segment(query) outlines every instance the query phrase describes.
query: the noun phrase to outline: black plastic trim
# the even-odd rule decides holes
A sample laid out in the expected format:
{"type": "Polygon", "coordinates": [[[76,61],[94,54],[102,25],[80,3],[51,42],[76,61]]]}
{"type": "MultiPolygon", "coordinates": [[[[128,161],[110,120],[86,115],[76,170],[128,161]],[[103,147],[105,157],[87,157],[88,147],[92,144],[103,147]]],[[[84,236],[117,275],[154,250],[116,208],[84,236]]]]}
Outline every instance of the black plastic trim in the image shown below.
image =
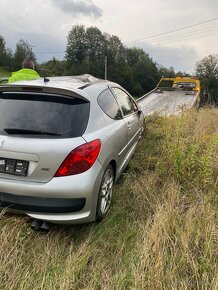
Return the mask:
{"type": "Polygon", "coordinates": [[[7,193],[0,192],[0,207],[7,207],[11,209],[20,210],[29,212],[48,213],[64,213],[77,212],[83,209],[85,205],[86,199],[84,198],[76,198],[72,199],[68,198],[49,198],[37,197],[18,195],[7,193]]]}

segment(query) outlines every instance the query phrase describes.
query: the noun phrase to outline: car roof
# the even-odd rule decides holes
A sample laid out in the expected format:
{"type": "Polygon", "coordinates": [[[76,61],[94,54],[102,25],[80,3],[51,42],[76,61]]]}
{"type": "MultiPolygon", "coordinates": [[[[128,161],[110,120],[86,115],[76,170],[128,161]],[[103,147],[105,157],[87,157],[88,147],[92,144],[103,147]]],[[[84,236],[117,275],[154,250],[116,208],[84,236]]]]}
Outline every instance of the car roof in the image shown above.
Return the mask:
{"type": "Polygon", "coordinates": [[[85,87],[92,84],[99,82],[104,80],[99,79],[87,74],[83,74],[85,75],[71,76],[65,76],[51,77],[39,78],[35,80],[21,81],[14,83],[15,84],[24,85],[28,85],[33,86],[31,85],[44,86],[50,86],[59,88],[66,87],[64,88],[74,89],[78,89],[81,87],[85,87]]]}
{"type": "Polygon", "coordinates": [[[30,86],[31,87],[39,87],[47,89],[50,88],[54,90],[55,88],[58,89],[69,90],[74,92],[79,95],[84,97],[87,99],[91,99],[89,92],[94,91],[98,95],[101,91],[105,89],[109,86],[120,86],[117,84],[109,81],[96,78],[91,75],[87,74],[83,74],[85,75],[71,76],[63,76],[53,77],[39,78],[35,80],[29,80],[14,82],[16,83],[4,84],[4,85],[8,87],[14,87],[12,88],[25,86],[26,87],[30,86]]]}

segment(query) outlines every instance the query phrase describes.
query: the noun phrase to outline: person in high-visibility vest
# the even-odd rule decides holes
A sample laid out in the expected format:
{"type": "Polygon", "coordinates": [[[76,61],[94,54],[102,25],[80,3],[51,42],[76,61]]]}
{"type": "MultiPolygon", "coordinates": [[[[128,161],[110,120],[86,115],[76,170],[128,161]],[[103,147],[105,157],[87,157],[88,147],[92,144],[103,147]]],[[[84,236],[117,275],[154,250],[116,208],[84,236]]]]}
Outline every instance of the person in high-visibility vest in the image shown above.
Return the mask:
{"type": "Polygon", "coordinates": [[[11,83],[23,80],[34,80],[40,78],[40,76],[35,70],[35,65],[33,60],[29,59],[25,59],[22,64],[22,69],[18,71],[14,72],[12,72],[12,76],[9,78],[8,82],[11,83]]]}

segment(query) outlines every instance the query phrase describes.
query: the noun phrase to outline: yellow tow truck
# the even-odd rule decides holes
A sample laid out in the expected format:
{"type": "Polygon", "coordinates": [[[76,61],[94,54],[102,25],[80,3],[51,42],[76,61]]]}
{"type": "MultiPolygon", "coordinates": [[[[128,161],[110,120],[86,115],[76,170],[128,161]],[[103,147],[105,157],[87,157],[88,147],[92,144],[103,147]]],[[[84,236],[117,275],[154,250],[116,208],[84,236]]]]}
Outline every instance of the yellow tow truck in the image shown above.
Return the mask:
{"type": "Polygon", "coordinates": [[[166,115],[177,115],[184,111],[184,109],[189,109],[196,105],[199,101],[200,95],[200,82],[198,78],[194,77],[184,77],[166,78],[162,77],[155,89],[141,97],[137,101],[141,108],[145,116],[146,115],[151,114],[155,112],[166,115]]]}
{"type": "Polygon", "coordinates": [[[185,90],[190,91],[195,91],[200,92],[200,80],[196,77],[183,77],[167,78],[163,78],[165,77],[161,78],[159,84],[158,82],[157,88],[160,87],[162,87],[162,83],[165,81],[171,81],[172,83],[172,88],[185,90]]]}

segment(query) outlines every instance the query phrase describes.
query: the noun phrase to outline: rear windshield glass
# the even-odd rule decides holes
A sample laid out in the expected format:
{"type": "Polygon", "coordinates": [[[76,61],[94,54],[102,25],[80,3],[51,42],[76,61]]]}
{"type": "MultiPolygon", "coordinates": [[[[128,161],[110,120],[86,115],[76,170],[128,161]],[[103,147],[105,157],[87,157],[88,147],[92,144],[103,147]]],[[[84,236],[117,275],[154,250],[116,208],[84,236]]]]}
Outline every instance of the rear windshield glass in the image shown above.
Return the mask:
{"type": "Polygon", "coordinates": [[[0,93],[0,135],[9,135],[14,136],[21,135],[25,137],[46,138],[65,138],[78,137],[83,134],[87,126],[89,115],[89,110],[90,106],[88,100],[87,102],[78,98],[73,98],[50,94],[24,93],[10,93],[0,93]]]}

